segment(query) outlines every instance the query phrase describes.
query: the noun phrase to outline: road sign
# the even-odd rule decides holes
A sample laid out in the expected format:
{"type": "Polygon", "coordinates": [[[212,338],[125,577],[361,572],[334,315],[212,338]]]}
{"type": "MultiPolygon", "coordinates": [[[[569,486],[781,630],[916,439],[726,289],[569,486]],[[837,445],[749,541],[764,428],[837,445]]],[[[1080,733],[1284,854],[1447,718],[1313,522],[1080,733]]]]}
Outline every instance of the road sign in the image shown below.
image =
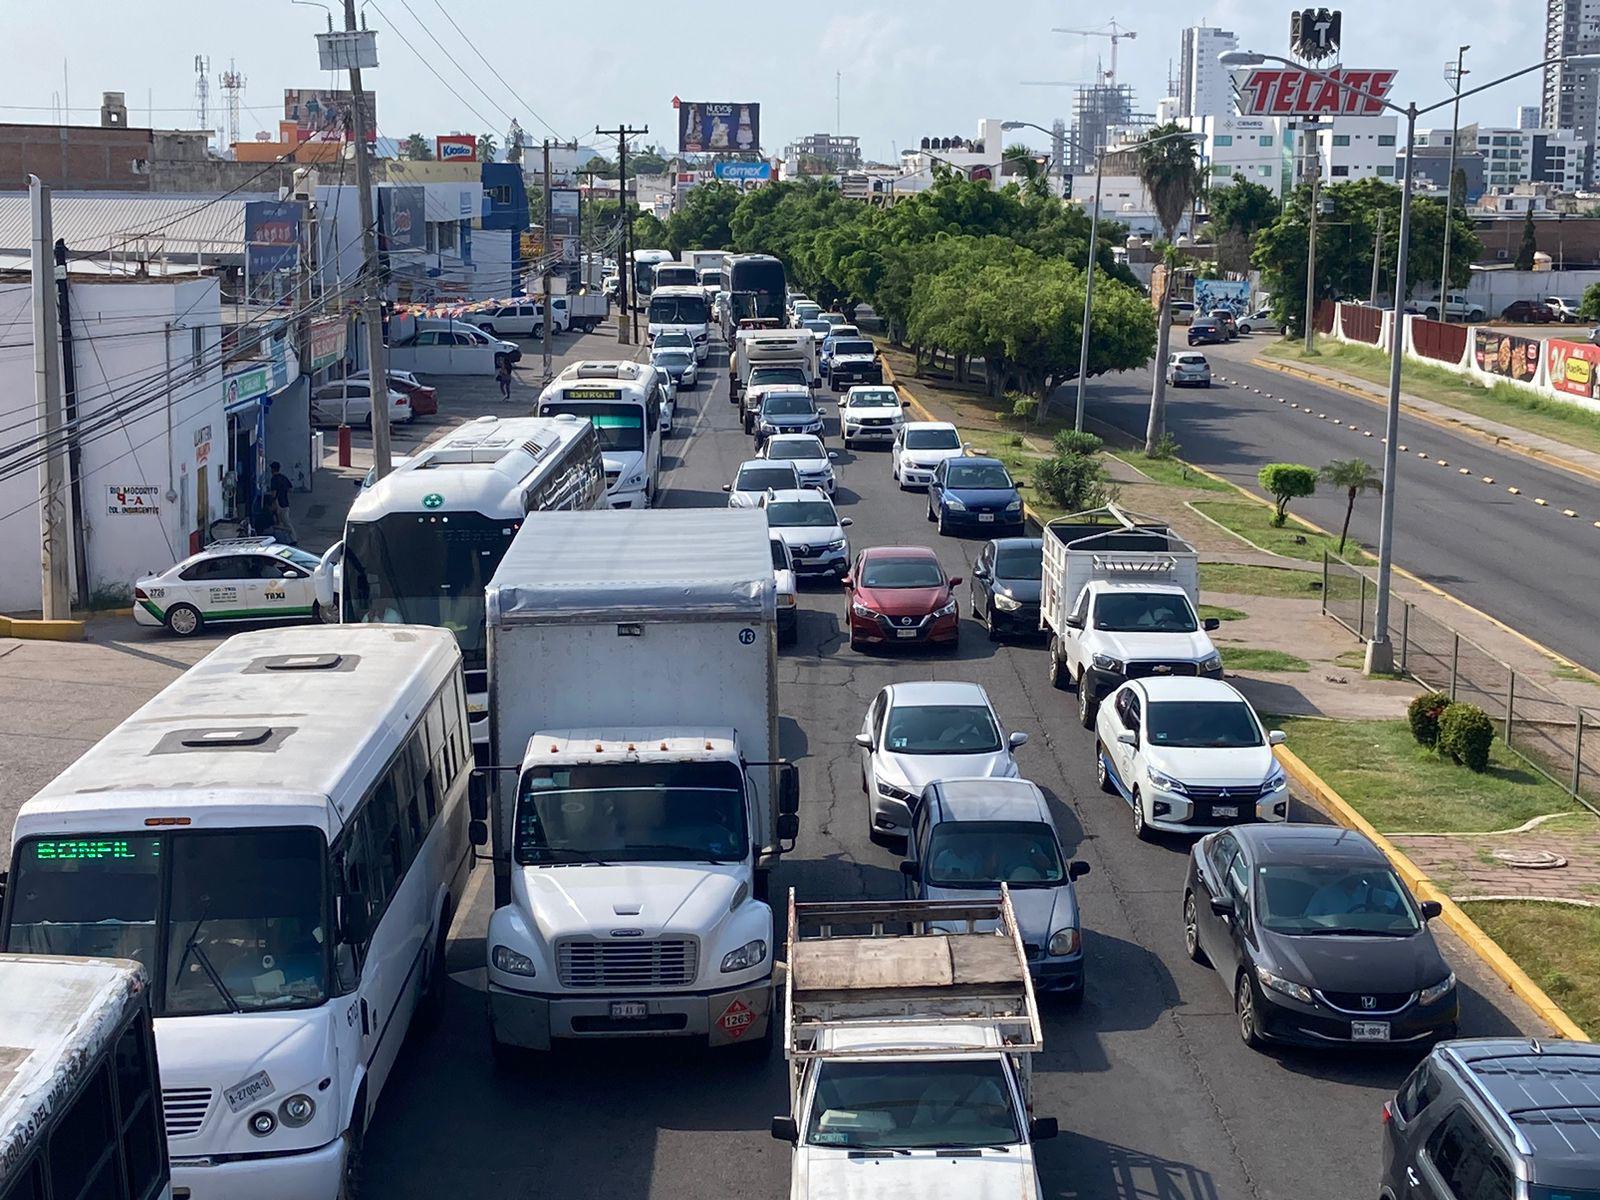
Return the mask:
{"type": "Polygon", "coordinates": [[[1381,101],[1392,89],[1397,72],[1391,69],[1362,69],[1335,67],[1323,73],[1296,67],[1263,67],[1234,72],[1233,78],[1238,110],[1244,116],[1379,115],[1385,110],[1381,101]]]}

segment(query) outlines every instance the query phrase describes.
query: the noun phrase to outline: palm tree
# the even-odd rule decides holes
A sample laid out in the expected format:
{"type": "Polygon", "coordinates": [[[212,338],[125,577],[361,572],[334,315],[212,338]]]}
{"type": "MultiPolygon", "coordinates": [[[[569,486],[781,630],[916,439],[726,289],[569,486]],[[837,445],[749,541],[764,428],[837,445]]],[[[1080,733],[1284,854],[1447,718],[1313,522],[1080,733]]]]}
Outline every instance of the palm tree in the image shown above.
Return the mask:
{"type": "Polygon", "coordinates": [[[412,161],[421,161],[433,159],[432,149],[427,139],[419,132],[410,135],[406,138],[401,148],[402,157],[412,161]]]}
{"type": "Polygon", "coordinates": [[[1165,430],[1165,365],[1169,351],[1171,322],[1171,297],[1177,257],[1172,248],[1178,226],[1199,191],[1200,181],[1195,144],[1184,128],[1175,122],[1153,128],[1136,147],[1139,175],[1154,207],[1168,247],[1166,279],[1158,325],[1158,341],[1145,450],[1152,455],[1165,430]]]}
{"type": "Polygon", "coordinates": [[[1349,526],[1358,494],[1363,491],[1382,492],[1382,478],[1375,468],[1361,458],[1346,460],[1335,460],[1322,467],[1319,474],[1323,481],[1337,488],[1346,488],[1348,497],[1347,510],[1341,530],[1338,552],[1341,556],[1345,549],[1349,526]]]}
{"type": "Polygon", "coordinates": [[[487,132],[479,135],[476,145],[476,152],[479,162],[491,162],[495,160],[497,146],[493,135],[487,132]]]}

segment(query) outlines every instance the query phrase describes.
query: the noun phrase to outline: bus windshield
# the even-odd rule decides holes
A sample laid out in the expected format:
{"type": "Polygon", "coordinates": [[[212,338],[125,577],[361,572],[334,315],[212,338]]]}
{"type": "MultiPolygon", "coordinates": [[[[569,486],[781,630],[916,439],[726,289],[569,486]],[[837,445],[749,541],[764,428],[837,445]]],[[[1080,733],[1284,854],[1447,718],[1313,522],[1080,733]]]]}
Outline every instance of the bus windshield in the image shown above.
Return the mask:
{"type": "Polygon", "coordinates": [[[661,861],[738,862],[749,852],[749,836],[745,822],[744,779],[738,767],[731,763],[625,763],[531,768],[522,779],[515,811],[515,862],[524,865],[553,865],[577,862],[661,861]]]}
{"type": "Polygon", "coordinates": [[[486,664],[485,589],[520,526],[521,519],[493,519],[474,512],[391,513],[373,522],[349,522],[346,532],[341,601],[346,621],[416,624],[447,628],[455,635],[467,669],[483,669],[486,664]]]}
{"type": "Polygon", "coordinates": [[[593,423],[599,435],[603,452],[636,452],[645,449],[644,407],[636,403],[595,403],[579,401],[555,401],[540,405],[540,416],[553,416],[569,414],[587,418],[593,423]]]}
{"type": "Polygon", "coordinates": [[[133,959],[145,966],[153,982],[153,1009],[159,1017],[315,1007],[327,997],[331,943],[326,898],[327,861],[322,834],[308,827],[240,830],[120,834],[30,839],[19,846],[11,888],[15,899],[5,945],[7,952],[133,959]]]}
{"type": "Polygon", "coordinates": [[[653,324],[699,325],[708,323],[710,318],[709,303],[703,294],[694,296],[684,295],[653,295],[648,308],[648,321],[653,324]]]}

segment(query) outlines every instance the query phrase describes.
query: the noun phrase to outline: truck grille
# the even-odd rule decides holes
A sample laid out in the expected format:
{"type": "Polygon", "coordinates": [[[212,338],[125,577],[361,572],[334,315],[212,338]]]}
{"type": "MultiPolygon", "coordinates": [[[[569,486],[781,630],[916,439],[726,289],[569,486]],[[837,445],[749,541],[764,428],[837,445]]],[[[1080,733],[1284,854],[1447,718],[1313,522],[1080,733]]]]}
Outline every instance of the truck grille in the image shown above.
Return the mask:
{"type": "Polygon", "coordinates": [[[1127,678],[1140,678],[1158,675],[1183,676],[1191,677],[1198,674],[1198,664],[1191,662],[1130,661],[1127,665],[1127,678]]]}
{"type": "Polygon", "coordinates": [[[691,939],[664,939],[653,941],[617,941],[613,942],[570,940],[557,944],[558,976],[563,987],[621,989],[640,987],[681,987],[693,984],[697,969],[697,943],[691,939]]]}
{"type": "Polygon", "coordinates": [[[166,1133],[169,1138],[192,1135],[201,1128],[212,1100],[213,1089],[205,1087],[193,1088],[166,1088],[161,1091],[166,1133]]]}

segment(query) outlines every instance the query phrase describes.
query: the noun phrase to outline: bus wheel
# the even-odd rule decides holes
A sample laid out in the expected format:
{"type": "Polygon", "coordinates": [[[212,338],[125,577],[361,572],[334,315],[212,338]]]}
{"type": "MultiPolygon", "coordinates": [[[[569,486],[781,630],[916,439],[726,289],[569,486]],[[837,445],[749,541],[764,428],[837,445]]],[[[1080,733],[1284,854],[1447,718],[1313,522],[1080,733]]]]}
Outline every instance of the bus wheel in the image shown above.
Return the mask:
{"type": "MultiPolygon", "coordinates": [[[[362,1193],[364,1131],[354,1126],[342,1136],[344,1151],[344,1164],[336,1200],[359,1200],[362,1193]]],[[[358,1115],[364,1105],[364,1099],[358,1097],[357,1110],[358,1115]]],[[[360,1118],[353,1116],[353,1122],[360,1118]]]]}

